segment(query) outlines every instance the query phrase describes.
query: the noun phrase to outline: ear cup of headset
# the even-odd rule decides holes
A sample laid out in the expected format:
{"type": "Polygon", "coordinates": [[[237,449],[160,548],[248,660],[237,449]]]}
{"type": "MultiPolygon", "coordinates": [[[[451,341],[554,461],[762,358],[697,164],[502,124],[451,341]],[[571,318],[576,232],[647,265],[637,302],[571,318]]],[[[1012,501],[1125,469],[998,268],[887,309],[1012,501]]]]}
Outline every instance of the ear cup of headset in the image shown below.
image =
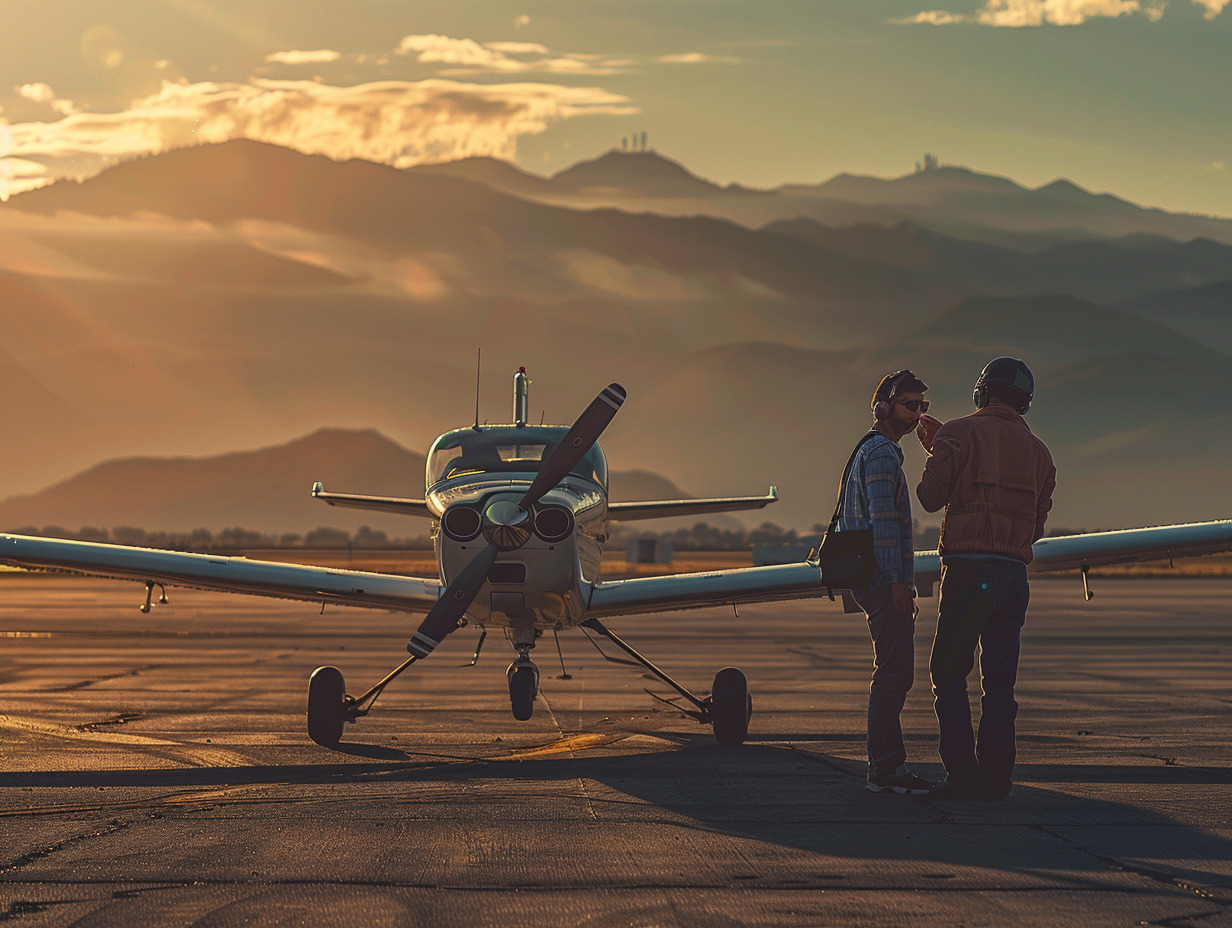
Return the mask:
{"type": "Polygon", "coordinates": [[[879,387],[877,393],[881,392],[882,387],[887,387],[885,399],[877,399],[873,404],[872,411],[875,419],[881,421],[890,417],[893,407],[893,401],[897,394],[899,385],[913,375],[909,369],[904,369],[887,376],[879,387]]]}
{"type": "Polygon", "coordinates": [[[991,399],[989,387],[990,383],[1004,384],[1020,392],[1025,401],[1024,405],[1014,404],[1020,413],[1024,414],[1029,410],[1034,392],[1034,378],[1028,366],[1022,360],[1006,357],[994,359],[985,367],[977,380],[973,393],[973,401],[977,408],[983,409],[989,405],[991,399]]]}

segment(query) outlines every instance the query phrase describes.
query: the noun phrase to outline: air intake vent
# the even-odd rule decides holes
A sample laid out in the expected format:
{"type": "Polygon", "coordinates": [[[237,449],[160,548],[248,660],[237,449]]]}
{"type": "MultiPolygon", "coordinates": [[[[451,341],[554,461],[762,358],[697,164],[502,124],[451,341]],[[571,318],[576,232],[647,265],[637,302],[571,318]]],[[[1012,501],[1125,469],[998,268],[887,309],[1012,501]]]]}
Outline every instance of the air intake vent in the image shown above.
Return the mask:
{"type": "Polygon", "coordinates": [[[476,537],[480,532],[482,519],[479,512],[475,509],[465,506],[453,506],[442,515],[441,526],[446,536],[453,540],[463,542],[468,541],[476,537]]]}
{"type": "Polygon", "coordinates": [[[546,506],[541,508],[536,508],[534,515],[534,525],[535,533],[543,540],[552,543],[560,541],[569,536],[574,528],[574,516],[569,508],[558,506],[546,506]]]}
{"type": "Polygon", "coordinates": [[[487,578],[489,582],[501,584],[521,584],[526,582],[527,570],[525,563],[511,562],[497,562],[490,567],[487,578]]]}

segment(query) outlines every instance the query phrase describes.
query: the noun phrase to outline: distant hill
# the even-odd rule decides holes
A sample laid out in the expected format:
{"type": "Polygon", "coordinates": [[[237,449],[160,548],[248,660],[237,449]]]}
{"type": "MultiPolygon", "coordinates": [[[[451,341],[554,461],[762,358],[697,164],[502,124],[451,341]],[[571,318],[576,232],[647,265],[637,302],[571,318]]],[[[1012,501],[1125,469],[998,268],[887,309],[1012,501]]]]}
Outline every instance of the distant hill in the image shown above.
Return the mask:
{"type": "Polygon", "coordinates": [[[414,168],[414,172],[450,174],[490,185],[494,189],[545,202],[591,207],[607,206],[672,215],[711,215],[755,227],[778,221],[806,218],[831,226],[910,223],[963,238],[1027,250],[1076,239],[1148,234],[1184,241],[1202,237],[1232,245],[1232,220],[1144,208],[1113,195],[1092,193],[1062,178],[1031,190],[1007,178],[981,174],[966,168],[947,166],[888,179],[845,173],[818,184],[789,184],[770,190],[718,186],[695,176],[682,166],[655,153],[611,151],[597,159],[581,163],[546,179],[513,169],[500,173],[480,159],[414,168]]]}
{"type": "MultiPolygon", "coordinates": [[[[39,492],[0,501],[0,530],[13,531],[26,526],[60,526],[68,529],[134,527],[152,531],[186,532],[198,527],[216,531],[234,526],[270,534],[303,533],[324,525],[353,531],[362,525],[384,530],[394,538],[427,534],[427,520],[332,507],[311,498],[310,487],[318,479],[333,491],[388,496],[423,497],[424,456],[401,447],[376,431],[331,428],[274,447],[198,458],[128,458],[103,462],[39,492]]],[[[687,494],[667,479],[650,471],[615,471],[609,476],[614,500],[687,498],[687,494]]]]}
{"type": "Polygon", "coordinates": [[[361,162],[336,162],[254,142],[228,142],[125,163],[80,184],[66,183],[14,196],[0,210],[0,395],[7,397],[0,495],[37,494],[109,460],[217,458],[220,449],[285,447],[331,423],[365,427],[392,445],[385,470],[331,472],[326,458],[347,462],[345,438],[318,454],[241,468],[224,480],[198,476],[188,460],[170,489],[144,474],[79,486],[60,509],[26,513],[16,523],[134,522],[154,515],[122,486],[157,488],[158,512],[192,523],[301,532],[339,514],[306,498],[315,478],[338,490],[414,495],[422,465],[395,449],[424,448],[440,431],[474,421],[477,349],[481,349],[480,418],[501,422],[508,414],[510,373],[525,364],[533,377],[532,416],[567,425],[609,380],[623,382],[630,398],[602,440],[613,468],[646,468],[706,496],[761,493],[776,483],[784,502],[743,521],[770,519],[801,530],[826,517],[849,439],[867,426],[868,393],[885,371],[911,365],[945,418],[967,412],[975,373],[1002,353],[1026,358],[1036,371],[1041,393],[1030,421],[1052,443],[1063,473],[1057,517],[1070,527],[1232,515],[1225,476],[1227,423],[1197,400],[1226,390],[1232,358],[1226,295],[1232,276],[1232,248],[1215,234],[1195,238],[1190,221],[1059,183],[1032,192],[1009,180],[950,168],[886,181],[852,175],[788,192],[719,188],[654,153],[612,153],[546,179],[485,159],[407,171],[361,162]],[[212,488],[185,501],[175,486],[212,488]],[[765,208],[765,224],[757,228],[744,213],[765,208]]]}
{"type": "Polygon", "coordinates": [[[1232,351],[1232,278],[1213,283],[1150,294],[1125,301],[1117,307],[1125,311],[1160,323],[1231,355],[1232,351]]]}

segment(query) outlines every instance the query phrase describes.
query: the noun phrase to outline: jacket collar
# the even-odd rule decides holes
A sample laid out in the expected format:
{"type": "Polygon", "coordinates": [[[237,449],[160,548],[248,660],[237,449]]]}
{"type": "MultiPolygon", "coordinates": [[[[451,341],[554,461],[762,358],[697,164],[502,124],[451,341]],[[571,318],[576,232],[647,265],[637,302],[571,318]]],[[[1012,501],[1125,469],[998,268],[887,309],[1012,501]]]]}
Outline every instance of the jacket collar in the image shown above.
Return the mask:
{"type": "Polygon", "coordinates": [[[1031,431],[1023,416],[1006,404],[998,403],[996,404],[991,404],[981,409],[977,409],[974,415],[981,416],[989,416],[1012,420],[1016,421],[1029,431],[1031,431]]]}

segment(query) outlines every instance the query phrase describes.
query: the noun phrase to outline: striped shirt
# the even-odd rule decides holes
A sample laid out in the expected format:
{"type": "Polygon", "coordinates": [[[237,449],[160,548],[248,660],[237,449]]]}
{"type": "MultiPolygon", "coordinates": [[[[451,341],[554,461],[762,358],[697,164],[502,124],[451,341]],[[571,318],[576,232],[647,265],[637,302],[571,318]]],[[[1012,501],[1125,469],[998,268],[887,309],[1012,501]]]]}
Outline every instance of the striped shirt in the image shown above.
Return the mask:
{"type": "Polygon", "coordinates": [[[853,460],[840,511],[839,531],[873,528],[876,566],[870,586],[899,582],[912,584],[914,580],[914,544],[910,497],[903,469],[904,454],[899,444],[878,433],[860,448],[853,460]]]}

